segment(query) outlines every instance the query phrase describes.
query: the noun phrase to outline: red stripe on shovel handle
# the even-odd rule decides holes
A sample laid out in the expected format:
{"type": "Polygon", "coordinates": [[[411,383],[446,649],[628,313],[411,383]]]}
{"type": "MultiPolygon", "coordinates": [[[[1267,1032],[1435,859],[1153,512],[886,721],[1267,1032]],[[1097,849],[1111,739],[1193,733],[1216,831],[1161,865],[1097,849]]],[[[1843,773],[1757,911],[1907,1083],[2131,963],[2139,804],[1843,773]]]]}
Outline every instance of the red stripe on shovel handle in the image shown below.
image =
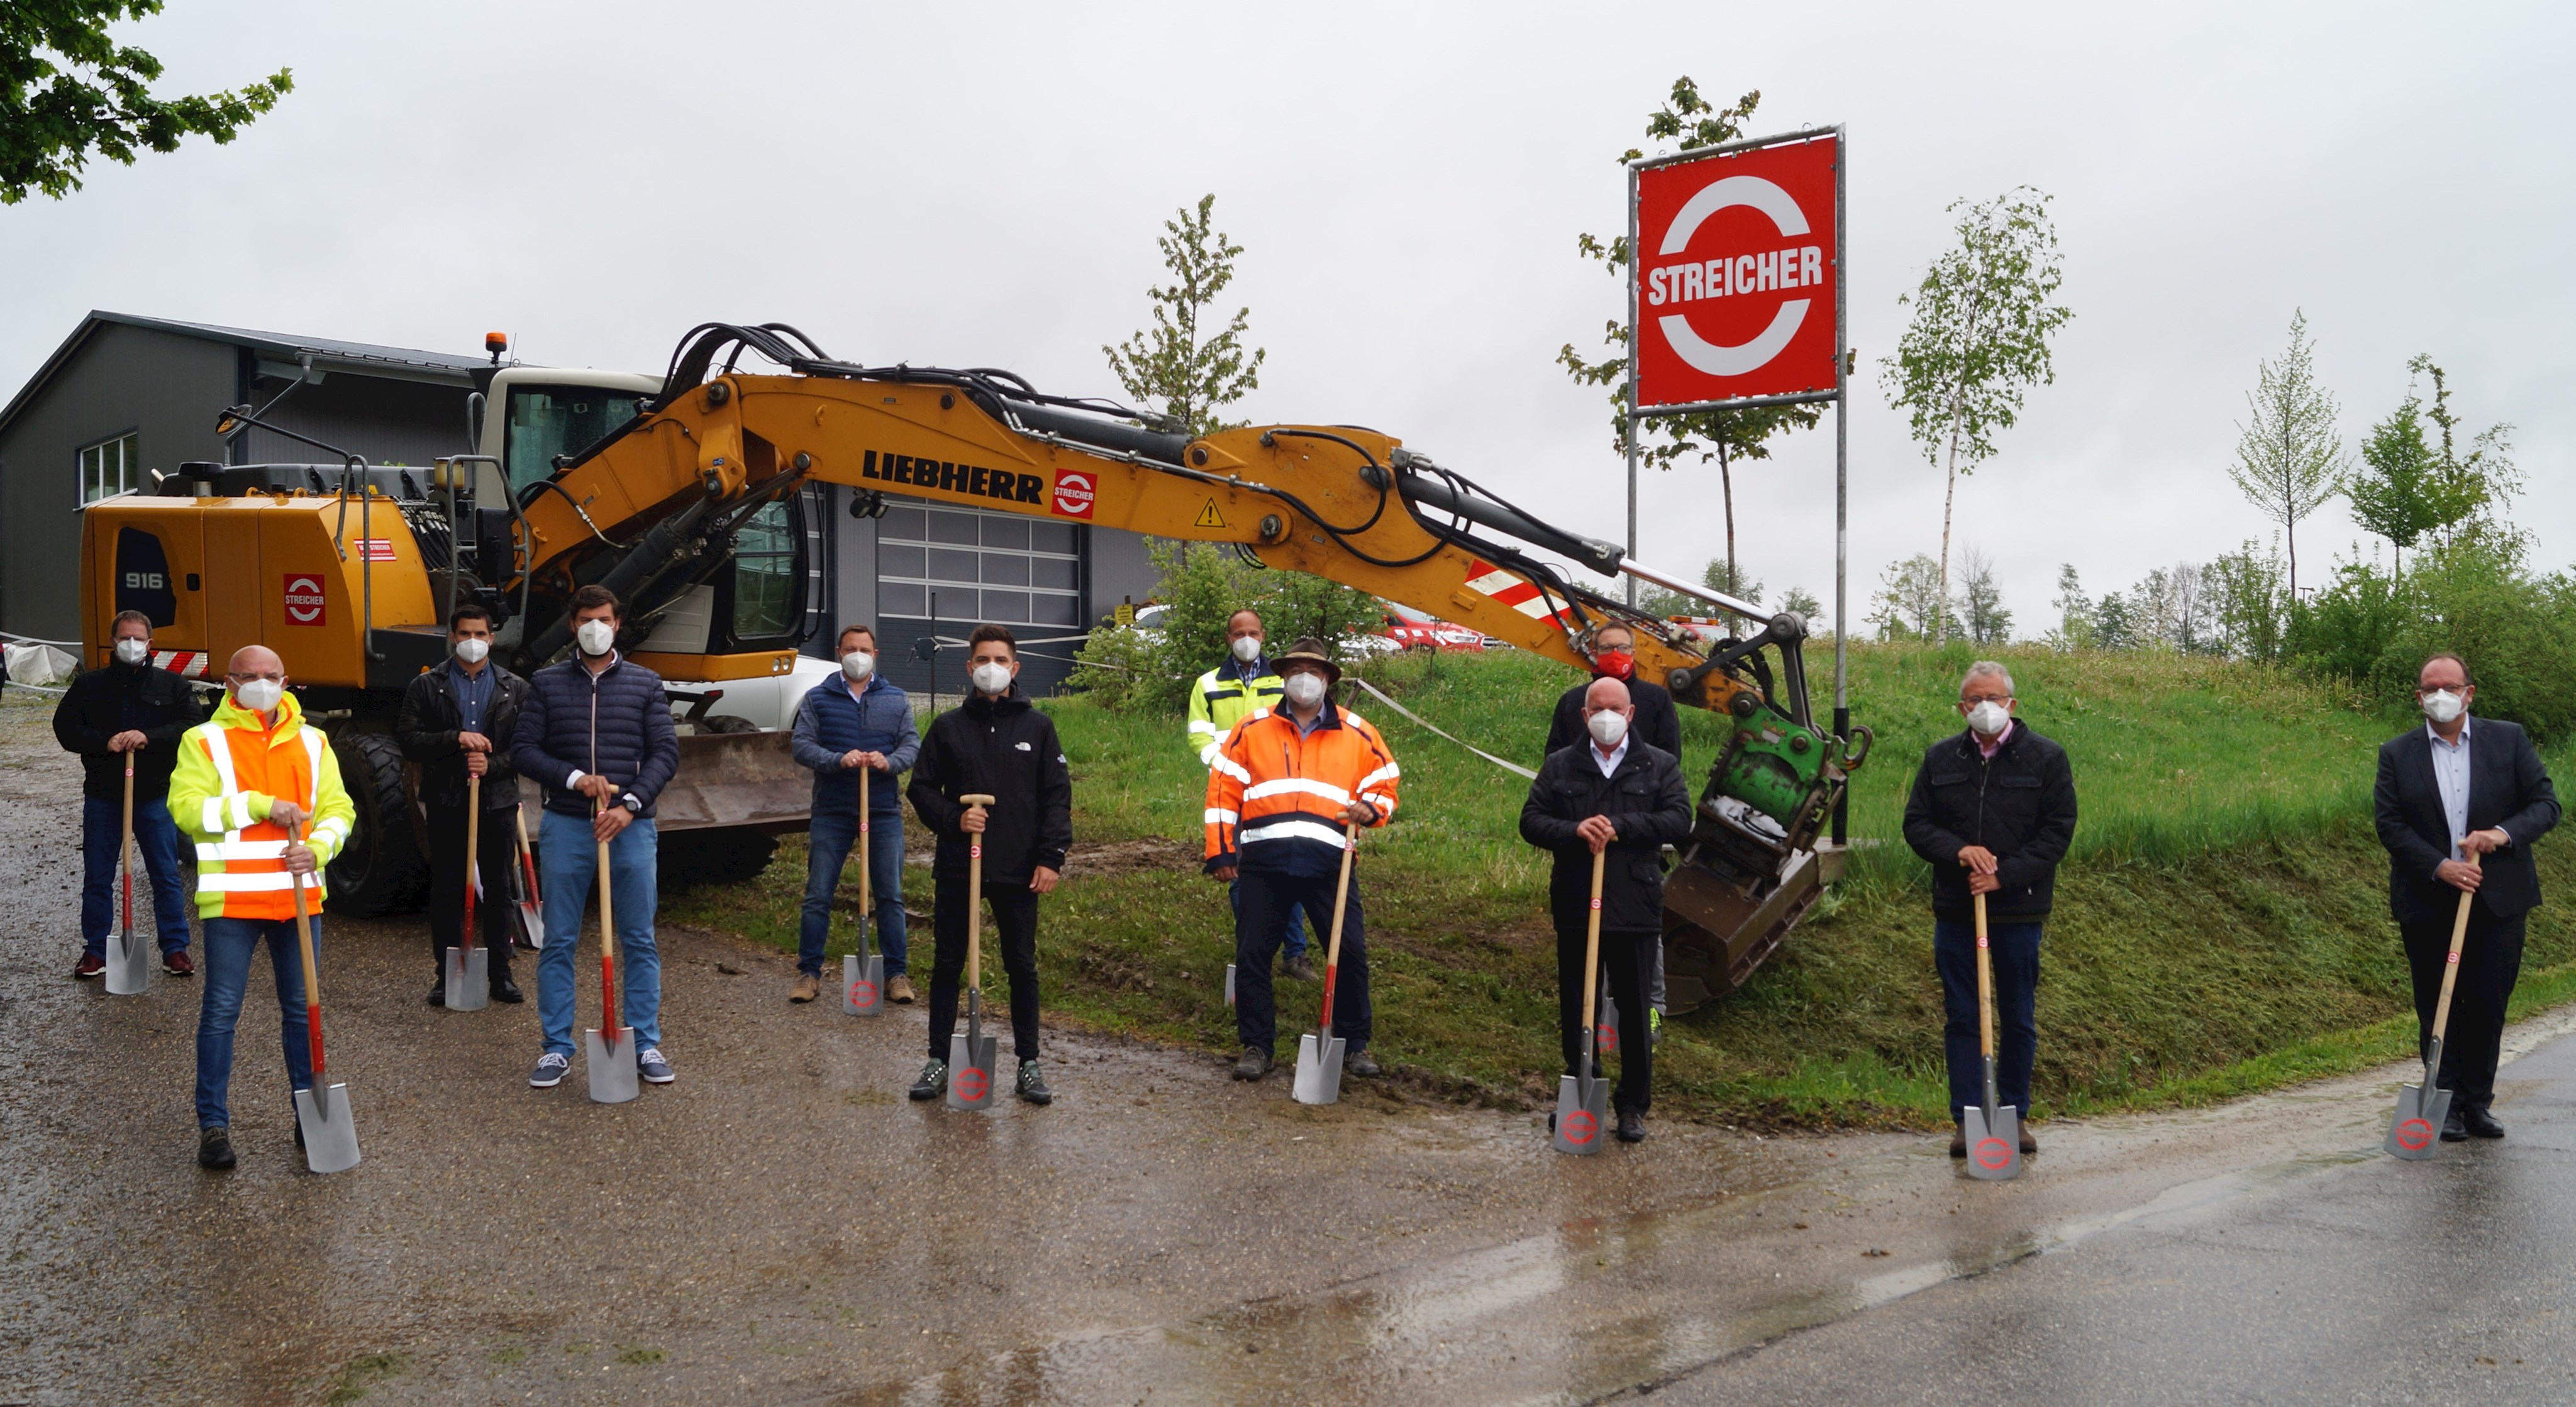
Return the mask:
{"type": "Polygon", "coordinates": [[[308,992],[307,1008],[308,1039],[314,1090],[317,1103],[321,1098],[325,1069],[324,1046],[319,1003],[308,992]]]}

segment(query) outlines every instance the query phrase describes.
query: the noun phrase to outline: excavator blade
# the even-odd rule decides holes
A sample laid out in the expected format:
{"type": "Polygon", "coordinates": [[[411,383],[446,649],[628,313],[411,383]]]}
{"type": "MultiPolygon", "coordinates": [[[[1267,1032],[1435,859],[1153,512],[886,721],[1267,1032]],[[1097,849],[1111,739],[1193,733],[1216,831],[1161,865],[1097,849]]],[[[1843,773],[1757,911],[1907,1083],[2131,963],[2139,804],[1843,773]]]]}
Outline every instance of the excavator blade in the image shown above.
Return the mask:
{"type": "Polygon", "coordinates": [[[803,830],[808,819],[813,775],[795,763],[788,731],[702,735],[679,738],[679,768],[656,802],[657,829],[662,832],[743,827],[803,830]]]}
{"type": "Polygon", "coordinates": [[[1823,894],[1826,856],[1802,849],[1781,862],[1777,882],[1752,896],[1711,869],[1695,864],[1682,864],[1667,877],[1664,895],[1663,933],[1668,1015],[1678,1016],[1741,987],[1823,894]]]}

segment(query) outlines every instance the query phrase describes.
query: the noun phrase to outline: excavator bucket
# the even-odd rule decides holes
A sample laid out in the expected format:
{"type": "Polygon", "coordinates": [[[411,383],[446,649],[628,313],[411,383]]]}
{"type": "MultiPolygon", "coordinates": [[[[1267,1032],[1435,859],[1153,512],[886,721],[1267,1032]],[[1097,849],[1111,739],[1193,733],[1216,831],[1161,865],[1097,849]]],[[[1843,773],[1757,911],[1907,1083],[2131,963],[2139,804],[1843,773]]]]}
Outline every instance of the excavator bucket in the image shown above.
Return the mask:
{"type": "Polygon", "coordinates": [[[1826,855],[1802,849],[1781,860],[1774,882],[1758,888],[1733,882],[1711,868],[1686,861],[1666,878],[1663,929],[1668,1015],[1679,1016],[1741,987],[1824,893],[1826,855]]]}
{"type": "Polygon", "coordinates": [[[804,829],[812,792],[812,774],[794,763],[788,731],[704,734],[679,738],[679,768],[656,802],[657,830],[661,832],[734,828],[804,829]]]}

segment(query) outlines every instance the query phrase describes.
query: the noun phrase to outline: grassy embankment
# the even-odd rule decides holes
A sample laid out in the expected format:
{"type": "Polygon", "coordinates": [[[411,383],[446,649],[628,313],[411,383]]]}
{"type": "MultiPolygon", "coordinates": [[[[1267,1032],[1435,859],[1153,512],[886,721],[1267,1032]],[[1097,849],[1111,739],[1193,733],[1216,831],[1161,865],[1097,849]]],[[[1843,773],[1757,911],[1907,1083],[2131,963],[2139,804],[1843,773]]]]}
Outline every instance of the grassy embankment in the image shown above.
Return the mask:
{"type": "MultiPolygon", "coordinates": [[[[2026,718],[2072,753],[2085,813],[2073,857],[2061,874],[2044,956],[2036,1098],[2044,1115],[2204,1101],[2402,1057],[2413,1043],[2405,974],[2385,905],[2385,861],[2366,819],[2375,745],[2393,730],[2390,718],[2278,674],[2206,659],[2143,654],[2064,656],[2034,649],[2009,653],[2026,718]]],[[[1965,652],[1873,645],[1853,654],[1853,715],[1878,731],[1880,752],[1854,780],[1854,835],[1883,841],[1743,991],[1669,1025],[1657,1072],[1661,1111],[1770,1123],[1928,1125],[1946,1121],[1938,988],[1929,960],[1925,868],[1894,838],[1905,791],[1923,746],[1958,726],[1948,708],[1965,652]]],[[[1553,939],[1540,915],[1546,860],[1515,835],[1525,783],[1361,698],[1360,711],[1382,727],[1405,767],[1402,818],[1363,849],[1381,1058],[1420,1087],[1505,1104],[1548,1097],[1555,1071],[1553,939]]],[[[1196,873],[1202,777],[1175,720],[1112,714],[1077,699],[1050,702],[1076,771],[1077,864],[1041,920],[1050,1013],[1086,1026],[1230,1054],[1233,1030],[1220,991],[1232,935],[1221,889],[1196,873]],[[1082,850],[1106,843],[1114,862],[1086,868],[1082,850]]],[[[1391,660],[1370,676],[1419,714],[1497,754],[1535,764],[1550,701],[1575,675],[1528,654],[1391,660]]],[[[758,882],[674,900],[669,916],[792,948],[804,851],[793,841],[758,882]]],[[[2576,997],[2576,926],[2551,906],[2533,915],[2518,1011],[2576,997]]],[[[1716,718],[1685,718],[1685,761],[1695,792],[1718,743],[1716,718]]],[[[2539,847],[2545,885],[2564,896],[2576,882],[2576,852],[2563,842],[2539,847]]],[[[1283,1029],[1312,1020],[1316,988],[1283,982],[1283,1029]]],[[[927,875],[906,879],[914,911],[927,911],[927,875]]],[[[926,932],[913,970],[927,974],[926,932]]]]}

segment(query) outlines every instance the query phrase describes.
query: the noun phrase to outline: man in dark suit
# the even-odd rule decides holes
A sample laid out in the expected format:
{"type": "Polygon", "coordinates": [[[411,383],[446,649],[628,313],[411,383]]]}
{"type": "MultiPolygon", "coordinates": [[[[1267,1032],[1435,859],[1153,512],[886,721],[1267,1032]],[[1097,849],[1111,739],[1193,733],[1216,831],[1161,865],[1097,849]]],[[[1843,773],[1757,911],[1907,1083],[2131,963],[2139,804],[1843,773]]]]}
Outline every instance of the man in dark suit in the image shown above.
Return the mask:
{"type": "MultiPolygon", "coordinates": [[[[1691,806],[1676,756],[1638,737],[1628,685],[1605,676],[1584,689],[1582,741],[1549,754],[1529,791],[1519,827],[1524,841],[1554,853],[1549,902],[1558,941],[1561,1039],[1567,1074],[1577,1074],[1585,1016],[1582,1007],[1593,857],[1605,851],[1600,942],[1613,998],[1631,1013],[1642,1009],[1660,938],[1663,878],[1661,846],[1685,842],[1691,829],[1691,806]]],[[[1646,1021],[1620,1023],[1620,1078],[1614,1094],[1619,1140],[1636,1143],[1645,1137],[1643,1117],[1650,1103],[1652,1044],[1646,1021]]]]}
{"type": "Polygon", "coordinates": [[[2506,1005],[2519,973],[2527,912],[2542,902],[2529,846],[2555,825],[2561,813],[2549,778],[2526,732],[2514,723],[2493,719],[2473,725],[2468,711],[2476,690],[2466,662],[2449,653],[2433,655],[2420,669],[2416,697],[2427,723],[2381,745],[2374,794],[2375,828],[2391,859],[2390,899],[2411,969],[2422,1047],[2427,1050],[2460,898],[2473,895],[2436,1084],[2455,1093],[2442,1139],[2502,1138],[2504,1131],[2490,1113],[2506,1005]]]}

